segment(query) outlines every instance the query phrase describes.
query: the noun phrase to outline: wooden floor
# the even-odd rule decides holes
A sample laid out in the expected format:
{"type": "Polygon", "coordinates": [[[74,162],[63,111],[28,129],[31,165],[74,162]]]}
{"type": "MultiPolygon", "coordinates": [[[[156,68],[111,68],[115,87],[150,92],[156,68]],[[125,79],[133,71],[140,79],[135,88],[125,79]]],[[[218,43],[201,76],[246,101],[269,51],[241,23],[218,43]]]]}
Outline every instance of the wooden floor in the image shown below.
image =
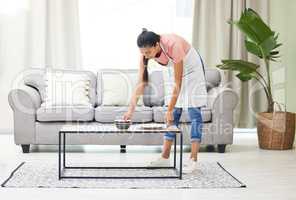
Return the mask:
{"type": "MultiPolygon", "coordinates": [[[[296,200],[296,153],[295,149],[286,151],[268,151],[258,149],[256,134],[248,133],[236,133],[234,137],[234,144],[228,147],[225,154],[201,152],[199,155],[199,161],[219,161],[235,176],[248,186],[247,188],[223,189],[195,189],[159,190],[155,189],[151,190],[135,189],[128,190],[118,189],[119,190],[111,189],[107,190],[97,189],[26,189],[0,188],[0,199],[28,199],[32,200],[59,199],[81,199],[85,200],[94,199],[113,199],[120,200],[127,199],[131,200],[135,199],[140,200],[153,199],[188,200],[227,199],[245,199],[250,200],[261,199],[276,200],[296,200]]],[[[56,147],[41,146],[37,147],[33,147],[33,152],[29,154],[22,154],[20,148],[14,144],[12,135],[0,135],[0,144],[1,148],[0,155],[0,182],[2,183],[8,176],[17,163],[22,161],[37,160],[41,160],[45,162],[49,159],[56,159],[56,147]]],[[[160,147],[147,148],[139,147],[128,147],[128,154],[119,154],[119,147],[80,147],[71,148],[75,157],[85,156],[87,151],[88,155],[97,156],[100,154],[100,159],[107,161],[130,161],[136,159],[139,161],[150,160],[158,157],[160,151],[160,147]]]]}

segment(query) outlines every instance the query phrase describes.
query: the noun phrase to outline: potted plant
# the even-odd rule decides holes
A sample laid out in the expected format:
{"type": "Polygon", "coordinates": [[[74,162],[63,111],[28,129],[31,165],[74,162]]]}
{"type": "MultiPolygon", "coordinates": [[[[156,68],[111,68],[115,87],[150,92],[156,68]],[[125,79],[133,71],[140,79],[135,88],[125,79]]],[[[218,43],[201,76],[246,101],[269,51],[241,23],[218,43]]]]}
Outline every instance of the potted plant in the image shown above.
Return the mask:
{"type": "Polygon", "coordinates": [[[270,61],[276,61],[279,57],[279,51],[276,49],[283,44],[278,43],[278,33],[275,33],[261,18],[254,10],[249,8],[244,10],[239,20],[237,21],[229,21],[230,24],[235,26],[245,35],[245,47],[248,52],[256,56],[264,61],[265,68],[267,73],[266,78],[258,71],[260,65],[250,62],[242,60],[221,60],[222,64],[217,65],[218,69],[235,71],[239,72],[236,76],[242,81],[247,81],[254,79],[258,81],[263,88],[266,95],[267,101],[268,103],[266,112],[257,113],[257,130],[260,148],[267,149],[289,149],[293,146],[295,131],[295,116],[293,113],[285,112],[275,112],[274,108],[275,102],[272,94],[270,72],[270,61]]]}

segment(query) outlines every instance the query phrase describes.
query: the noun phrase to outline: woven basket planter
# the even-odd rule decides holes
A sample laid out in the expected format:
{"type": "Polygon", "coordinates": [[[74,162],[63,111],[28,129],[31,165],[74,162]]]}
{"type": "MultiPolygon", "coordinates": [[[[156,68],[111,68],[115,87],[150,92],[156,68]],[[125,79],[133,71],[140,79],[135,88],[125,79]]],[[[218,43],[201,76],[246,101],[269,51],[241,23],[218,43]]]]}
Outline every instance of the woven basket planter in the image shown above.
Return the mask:
{"type": "Polygon", "coordinates": [[[283,150],[292,149],[293,147],[295,132],[295,115],[294,113],[279,111],[275,111],[277,112],[269,113],[265,112],[257,113],[257,132],[258,136],[259,146],[262,149],[279,150],[283,150]]]}

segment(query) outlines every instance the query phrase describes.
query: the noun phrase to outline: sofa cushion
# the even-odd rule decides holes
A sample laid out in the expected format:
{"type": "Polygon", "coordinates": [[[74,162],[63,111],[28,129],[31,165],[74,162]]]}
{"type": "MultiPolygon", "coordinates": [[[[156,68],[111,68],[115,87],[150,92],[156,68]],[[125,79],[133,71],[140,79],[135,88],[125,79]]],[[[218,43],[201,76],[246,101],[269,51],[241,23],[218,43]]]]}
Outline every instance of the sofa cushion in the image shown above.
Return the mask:
{"type": "MultiPolygon", "coordinates": [[[[46,97],[45,92],[46,83],[45,82],[45,68],[31,68],[29,69],[24,71],[23,73],[24,79],[24,83],[29,86],[36,88],[40,94],[42,102],[44,102],[46,97]]],[[[57,69],[52,69],[52,71],[58,75],[65,74],[80,74],[84,76],[87,76],[90,80],[90,86],[89,93],[90,101],[93,106],[97,104],[99,104],[102,102],[96,102],[97,100],[96,96],[97,80],[96,76],[93,72],[89,71],[77,70],[57,69]]]]}
{"type": "Polygon", "coordinates": [[[41,106],[37,111],[37,121],[45,122],[50,121],[93,121],[94,117],[94,108],[91,106],[59,106],[47,107],[41,106]]]}
{"type": "Polygon", "coordinates": [[[205,72],[206,82],[207,91],[208,91],[213,88],[219,86],[219,85],[221,81],[221,75],[219,70],[215,68],[205,68],[205,72]]]}
{"type": "Polygon", "coordinates": [[[46,84],[45,92],[46,90],[46,96],[45,100],[42,104],[43,106],[51,108],[53,106],[91,106],[90,97],[90,78],[84,74],[76,73],[77,74],[71,73],[63,73],[61,72],[57,73],[53,71],[50,68],[46,70],[45,78],[46,84]]]}
{"type": "MultiPolygon", "coordinates": [[[[163,123],[165,120],[164,121],[165,114],[167,110],[167,107],[165,106],[159,107],[155,106],[154,108],[153,106],[153,119],[155,122],[159,122],[163,123]]],[[[204,107],[201,110],[201,111],[203,122],[211,122],[211,118],[212,112],[211,114],[211,109],[204,107]]],[[[180,117],[180,122],[191,122],[188,111],[187,109],[183,109],[182,112],[181,119],[180,117]]]]}
{"type": "MultiPolygon", "coordinates": [[[[136,88],[138,81],[138,69],[111,69],[100,69],[97,74],[97,94],[98,102],[101,102],[100,106],[125,106],[129,105],[130,100],[133,93],[136,88]]],[[[139,106],[143,105],[143,96],[140,96],[137,105],[139,106]]]]}
{"type": "MultiPolygon", "coordinates": [[[[117,116],[122,116],[128,110],[128,106],[97,106],[99,107],[95,108],[95,120],[99,122],[114,122],[117,116]]],[[[151,122],[152,120],[152,109],[151,107],[141,106],[137,106],[131,120],[134,122],[151,122]]]]}
{"type": "Polygon", "coordinates": [[[156,71],[156,70],[149,73],[149,79],[148,84],[146,88],[147,88],[144,92],[144,96],[148,97],[146,103],[144,100],[145,106],[163,106],[164,104],[164,83],[163,78],[162,71],[156,71]]]}

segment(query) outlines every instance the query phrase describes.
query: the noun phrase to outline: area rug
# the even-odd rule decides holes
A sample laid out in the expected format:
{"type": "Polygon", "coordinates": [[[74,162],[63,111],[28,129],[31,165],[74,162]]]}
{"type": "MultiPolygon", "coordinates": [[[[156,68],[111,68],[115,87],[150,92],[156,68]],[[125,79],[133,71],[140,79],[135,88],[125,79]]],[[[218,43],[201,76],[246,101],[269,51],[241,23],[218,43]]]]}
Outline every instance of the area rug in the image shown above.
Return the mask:
{"type": "MultiPolygon", "coordinates": [[[[2,187],[23,188],[101,188],[136,189],[140,188],[149,189],[164,189],[205,188],[242,188],[247,186],[237,179],[218,162],[200,162],[196,172],[189,174],[183,174],[183,180],[175,179],[66,179],[58,180],[58,174],[57,163],[24,162],[22,163],[18,165],[8,178],[1,184],[2,187]]],[[[145,169],[141,170],[127,169],[122,170],[114,169],[85,170],[73,169],[66,169],[68,170],[64,173],[69,176],[85,175],[98,176],[118,176],[116,175],[125,176],[155,176],[159,175],[163,176],[170,175],[176,175],[175,170],[165,169],[145,169]]]]}

